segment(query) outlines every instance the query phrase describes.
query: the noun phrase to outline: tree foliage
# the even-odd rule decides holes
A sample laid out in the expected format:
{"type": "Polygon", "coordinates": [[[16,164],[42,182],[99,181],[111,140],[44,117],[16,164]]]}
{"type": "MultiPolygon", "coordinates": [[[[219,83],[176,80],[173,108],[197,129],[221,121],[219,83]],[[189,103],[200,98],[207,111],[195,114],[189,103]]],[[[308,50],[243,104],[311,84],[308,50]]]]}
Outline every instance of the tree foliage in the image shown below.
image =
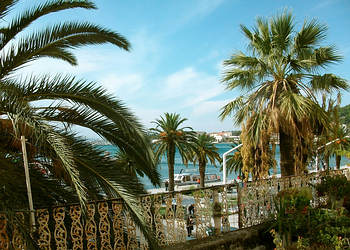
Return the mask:
{"type": "Polygon", "coordinates": [[[173,113],[166,113],[154,122],[156,127],[151,129],[155,134],[154,144],[155,156],[158,163],[166,154],[168,166],[169,180],[169,191],[174,191],[174,175],[175,153],[177,149],[184,164],[187,165],[189,160],[191,160],[191,153],[193,149],[193,143],[195,134],[191,127],[181,127],[183,123],[188,119],[184,118],[181,118],[179,114],[173,113]]]}
{"type": "Polygon", "coordinates": [[[246,129],[250,127],[249,121],[250,123],[253,119],[247,120],[247,125],[242,127],[242,131],[241,138],[243,144],[240,152],[242,160],[242,167],[241,171],[245,181],[247,181],[250,175],[252,178],[252,180],[256,180],[268,177],[269,171],[275,164],[274,156],[271,149],[269,145],[271,136],[268,131],[262,131],[260,139],[258,144],[253,144],[249,137],[248,130],[246,129]]]}
{"type": "Polygon", "coordinates": [[[279,134],[281,158],[281,172],[283,176],[293,175],[304,171],[313,140],[313,135],[318,125],[327,126],[329,121],[325,111],[320,107],[315,94],[348,89],[348,83],[343,79],[329,73],[324,74],[324,70],[331,64],[339,62],[342,58],[338,53],[334,46],[323,45],[327,28],[315,20],[305,21],[300,30],[297,30],[291,12],[286,11],[271,18],[257,18],[255,27],[251,28],[241,24],[241,29],[248,42],[247,53],[239,51],[235,53],[228,59],[224,61],[225,69],[222,80],[228,90],[240,89],[245,92],[242,95],[225,105],[222,109],[220,116],[223,119],[230,115],[234,114],[234,120],[235,124],[250,124],[247,128],[248,137],[252,145],[257,146],[265,131],[279,134]]]}
{"type": "Polygon", "coordinates": [[[217,162],[215,161],[221,162],[222,160],[219,153],[217,152],[218,150],[213,142],[214,138],[209,135],[205,133],[201,134],[198,134],[195,139],[194,143],[193,154],[193,159],[192,159],[195,165],[197,161],[199,166],[200,180],[200,187],[204,187],[205,185],[205,172],[207,163],[209,162],[215,166],[217,162]]]}
{"type": "Polygon", "coordinates": [[[339,108],[339,114],[341,123],[347,125],[345,126],[350,127],[350,104],[339,108]]]}
{"type": "Polygon", "coordinates": [[[147,231],[148,227],[144,221],[137,195],[146,192],[136,175],[132,176],[116,161],[104,156],[102,152],[70,129],[77,126],[89,129],[115,146],[133,162],[134,169],[148,176],[155,185],[159,184],[159,178],[151,146],[145,135],[145,130],[138,120],[121,101],[112,96],[96,83],[84,81],[68,75],[35,75],[26,78],[19,76],[17,70],[40,58],[49,57],[65,61],[72,65],[77,65],[77,60],[71,50],[87,45],[109,43],[125,50],[130,50],[130,45],[126,38],[115,32],[92,23],[84,22],[60,22],[36,31],[30,29],[32,23],[49,14],[72,9],[93,9],[97,7],[90,1],[68,0],[51,0],[34,6],[16,15],[12,15],[16,8],[17,0],[6,0],[0,2],[0,122],[1,197],[1,210],[26,209],[27,203],[20,138],[25,135],[29,161],[34,203],[35,206],[45,206],[73,201],[79,201],[83,206],[88,199],[111,198],[121,198],[148,239],[153,238],[147,231]],[[10,12],[14,19],[9,17],[10,12]]]}
{"type": "Polygon", "coordinates": [[[322,106],[327,112],[328,117],[330,118],[330,122],[329,127],[322,129],[320,134],[317,140],[317,145],[318,149],[317,152],[323,156],[324,164],[326,169],[330,169],[329,159],[331,156],[335,156],[336,162],[336,168],[339,169],[341,162],[341,156],[350,156],[350,137],[349,128],[344,124],[342,124],[340,114],[340,109],[341,97],[339,93],[337,99],[329,98],[323,95],[323,101],[322,106]]]}

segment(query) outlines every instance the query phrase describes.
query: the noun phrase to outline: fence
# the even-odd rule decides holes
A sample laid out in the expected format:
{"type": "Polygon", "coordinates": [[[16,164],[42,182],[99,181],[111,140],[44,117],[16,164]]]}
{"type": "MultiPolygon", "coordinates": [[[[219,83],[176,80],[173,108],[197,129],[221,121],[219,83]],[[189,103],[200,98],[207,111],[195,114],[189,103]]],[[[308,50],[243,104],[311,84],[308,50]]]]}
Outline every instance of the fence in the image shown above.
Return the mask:
{"type": "MultiPolygon", "coordinates": [[[[162,246],[169,245],[195,238],[203,238],[214,233],[225,232],[262,223],[271,217],[275,210],[273,200],[275,195],[281,190],[291,187],[300,187],[319,182],[323,173],[301,176],[264,180],[236,185],[230,184],[223,186],[214,186],[201,189],[141,196],[140,201],[145,220],[153,230],[154,235],[162,246]],[[193,236],[188,237],[187,226],[187,220],[188,216],[194,216],[195,223],[193,236]],[[194,209],[188,209],[193,204],[194,209]]],[[[133,219],[132,212],[127,210],[121,200],[105,200],[87,203],[86,217],[82,215],[82,211],[79,205],[68,205],[36,210],[36,232],[33,234],[37,240],[36,242],[41,249],[148,249],[148,244],[142,232],[137,228],[133,219]]],[[[21,221],[29,221],[28,213],[18,212],[15,217],[16,222],[6,214],[0,212],[0,249],[26,249],[27,247],[19,226],[21,221]]],[[[347,174],[350,178],[348,170],[331,171],[331,174],[347,174]]],[[[313,205],[321,203],[314,194],[313,205]]]]}
{"type": "Polygon", "coordinates": [[[342,174],[346,175],[348,180],[350,180],[350,173],[349,169],[343,169],[341,170],[336,170],[313,173],[307,175],[268,179],[245,183],[241,184],[238,190],[239,212],[239,228],[246,227],[260,224],[266,220],[271,219],[271,215],[274,215],[276,211],[275,200],[274,200],[277,193],[282,190],[290,188],[309,187],[312,191],[313,200],[310,202],[313,207],[321,205],[326,202],[327,197],[318,197],[314,185],[320,182],[322,177],[327,174],[334,175],[342,174]]]}
{"type": "MultiPolygon", "coordinates": [[[[86,219],[83,219],[81,207],[77,205],[68,205],[36,210],[36,227],[37,243],[41,249],[148,249],[148,244],[142,233],[136,226],[132,217],[132,213],[126,209],[121,200],[106,200],[87,203],[86,219]]],[[[192,190],[141,196],[140,201],[145,219],[152,228],[161,246],[165,246],[195,238],[204,238],[214,232],[227,232],[234,229],[230,226],[238,227],[238,215],[236,195],[236,185],[225,185],[192,190]],[[190,211],[195,221],[193,236],[188,237],[186,220],[189,215],[189,207],[193,204],[194,209],[190,211]],[[213,216],[213,207],[216,203],[215,211],[213,216]]],[[[26,249],[25,241],[17,222],[13,224],[13,220],[3,213],[0,217],[0,249],[26,249]]],[[[16,218],[20,217],[24,221],[29,221],[28,213],[18,212],[16,218]]]]}

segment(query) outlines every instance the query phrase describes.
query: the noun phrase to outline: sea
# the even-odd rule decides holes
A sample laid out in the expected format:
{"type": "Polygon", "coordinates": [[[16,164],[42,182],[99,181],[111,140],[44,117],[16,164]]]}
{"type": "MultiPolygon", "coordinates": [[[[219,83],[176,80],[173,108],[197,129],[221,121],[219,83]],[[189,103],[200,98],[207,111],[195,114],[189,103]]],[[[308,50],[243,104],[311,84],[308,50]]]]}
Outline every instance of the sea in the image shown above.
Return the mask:
{"type": "MultiPolygon", "coordinates": [[[[187,166],[182,163],[181,157],[177,151],[175,157],[175,164],[174,168],[175,174],[179,173],[181,170],[193,172],[198,172],[198,165],[194,165],[193,163],[189,163],[187,166]]],[[[168,169],[166,156],[164,156],[158,166],[158,170],[162,179],[168,179],[168,169]]],[[[222,174],[221,167],[222,163],[217,162],[216,166],[208,163],[206,167],[206,173],[214,173],[218,175],[222,178],[222,174]]],[[[226,152],[233,148],[233,144],[229,143],[219,143],[215,144],[221,157],[226,152]]],[[[97,146],[104,151],[110,152],[111,157],[117,153],[117,148],[112,145],[101,145],[97,146]]],[[[151,183],[147,177],[140,177],[141,182],[143,183],[146,189],[154,189],[155,187],[151,183]]],[[[275,157],[277,164],[277,172],[280,173],[279,168],[280,155],[279,150],[279,145],[277,145],[276,150],[276,157],[275,157]]],[[[236,180],[238,176],[238,173],[230,173],[226,176],[228,181],[232,180],[236,180]]],[[[342,157],[341,165],[345,165],[350,164],[350,160],[346,157],[342,157]]],[[[334,168],[335,164],[335,158],[331,156],[330,163],[331,168],[334,168]]],[[[308,167],[311,171],[312,166],[308,167]]]]}

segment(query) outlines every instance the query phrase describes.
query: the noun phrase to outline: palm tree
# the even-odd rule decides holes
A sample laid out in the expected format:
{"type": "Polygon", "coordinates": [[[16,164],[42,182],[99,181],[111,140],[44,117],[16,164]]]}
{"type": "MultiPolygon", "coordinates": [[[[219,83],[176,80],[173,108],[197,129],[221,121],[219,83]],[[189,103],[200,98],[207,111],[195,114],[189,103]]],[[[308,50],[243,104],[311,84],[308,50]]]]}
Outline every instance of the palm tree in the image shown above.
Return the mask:
{"type": "MultiPolygon", "coordinates": [[[[243,176],[243,161],[241,151],[241,149],[237,149],[234,153],[227,156],[227,172],[230,173],[238,173],[239,177],[243,176]]],[[[231,146],[233,148],[239,145],[235,144],[231,146]]],[[[223,167],[221,167],[221,170],[223,170],[223,167]]]]}
{"type": "Polygon", "coordinates": [[[73,65],[77,65],[77,60],[70,50],[84,45],[110,43],[124,50],[130,50],[129,42],[122,36],[115,32],[88,22],[65,22],[50,26],[40,31],[31,32],[27,29],[34,21],[48,14],[76,8],[95,9],[95,5],[91,1],[57,0],[48,1],[21,13],[10,21],[7,15],[15,9],[16,0],[6,0],[0,2],[0,15],[1,19],[0,38],[1,63],[0,72],[0,139],[1,143],[0,150],[2,195],[9,195],[9,192],[18,191],[11,198],[17,204],[9,204],[15,208],[24,208],[26,199],[23,195],[26,189],[19,178],[14,178],[23,170],[19,137],[24,134],[27,139],[28,158],[30,163],[34,202],[39,205],[44,205],[77,200],[83,205],[87,199],[104,198],[122,198],[125,202],[125,206],[130,209],[135,220],[148,238],[153,238],[149,234],[138,203],[138,195],[146,192],[136,176],[131,176],[113,160],[103,157],[103,153],[70,129],[73,126],[85,127],[111,143],[128,156],[134,163],[135,168],[149,177],[154,185],[159,185],[159,178],[151,145],[145,136],[144,128],[126,106],[95,83],[83,81],[71,76],[58,75],[32,76],[21,80],[15,75],[16,71],[34,60],[44,57],[60,59],[73,65]],[[44,187],[49,187],[48,191],[43,192],[44,187]]]}
{"type": "Polygon", "coordinates": [[[165,113],[165,114],[155,121],[156,127],[151,129],[151,130],[157,134],[154,141],[155,157],[158,162],[166,155],[167,159],[168,166],[169,180],[169,191],[174,191],[174,175],[175,153],[177,149],[180,155],[181,155],[182,161],[186,166],[191,157],[191,152],[193,148],[193,142],[195,133],[193,132],[191,127],[179,127],[188,119],[184,118],[181,118],[179,114],[173,113],[165,113]]]}
{"type": "Polygon", "coordinates": [[[327,100],[326,96],[323,96],[323,108],[326,109],[331,121],[329,127],[322,130],[322,131],[318,145],[322,150],[326,169],[329,169],[329,160],[330,156],[335,156],[336,164],[336,168],[340,170],[341,159],[342,155],[349,155],[350,143],[349,134],[350,136],[350,131],[345,125],[341,124],[339,113],[341,97],[339,93],[336,100],[330,98],[327,100]],[[326,104],[328,104],[327,110],[326,107],[326,104]],[[319,144],[322,143],[322,145],[319,144]]]}
{"type": "Polygon", "coordinates": [[[230,59],[223,61],[226,69],[222,80],[229,90],[239,88],[247,92],[224,106],[220,115],[223,119],[235,111],[235,123],[240,124],[252,118],[251,125],[248,129],[250,139],[254,145],[258,144],[261,131],[279,134],[280,142],[280,164],[282,176],[290,176],[303,171],[307,158],[308,147],[313,143],[313,132],[317,123],[327,127],[328,121],[325,111],[318,104],[315,93],[328,93],[334,90],[349,89],[346,81],[332,74],[321,74],[322,70],[332,63],[340,62],[341,58],[334,47],[321,45],[326,35],[326,26],[320,24],[315,20],[305,21],[300,30],[296,30],[291,13],[286,11],[270,19],[258,18],[255,26],[252,30],[241,24],[241,30],[249,41],[248,48],[249,53],[238,52],[232,55],[230,59]]]}
{"type": "Polygon", "coordinates": [[[330,155],[334,155],[335,156],[336,164],[336,169],[340,169],[341,163],[341,156],[345,156],[349,157],[350,153],[350,141],[349,136],[350,138],[350,132],[348,128],[343,126],[341,126],[336,130],[336,134],[337,140],[331,145],[325,149],[331,152],[330,155]]]}
{"type": "Polygon", "coordinates": [[[198,134],[194,143],[193,156],[193,160],[194,164],[198,161],[199,170],[200,176],[200,187],[204,187],[205,185],[205,175],[206,165],[208,161],[215,166],[216,164],[216,160],[220,162],[222,161],[220,156],[218,152],[216,151],[218,150],[213,143],[214,139],[214,138],[209,135],[205,133],[201,134],[198,134]]]}

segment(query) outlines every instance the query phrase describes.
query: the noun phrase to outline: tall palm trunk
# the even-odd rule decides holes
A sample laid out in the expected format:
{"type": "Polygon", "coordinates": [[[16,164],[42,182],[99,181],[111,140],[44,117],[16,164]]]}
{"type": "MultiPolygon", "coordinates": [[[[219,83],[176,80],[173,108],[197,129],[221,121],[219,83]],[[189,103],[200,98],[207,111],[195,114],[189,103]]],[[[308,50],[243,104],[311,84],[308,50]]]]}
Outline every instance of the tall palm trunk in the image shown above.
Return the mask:
{"type": "Polygon", "coordinates": [[[174,191],[174,170],[175,152],[175,146],[172,142],[169,146],[169,150],[167,152],[168,171],[169,177],[169,191],[172,192],[174,191]]]}
{"type": "Polygon", "coordinates": [[[291,136],[287,134],[280,128],[279,130],[280,140],[280,161],[281,175],[282,177],[295,175],[294,159],[293,140],[291,136]]]}
{"type": "Polygon", "coordinates": [[[199,161],[199,165],[200,181],[200,186],[202,189],[205,185],[205,171],[206,163],[204,159],[204,161],[202,160],[199,161]]]}
{"type": "Polygon", "coordinates": [[[336,155],[336,169],[340,170],[338,169],[340,169],[341,157],[340,155],[336,155]]]}

